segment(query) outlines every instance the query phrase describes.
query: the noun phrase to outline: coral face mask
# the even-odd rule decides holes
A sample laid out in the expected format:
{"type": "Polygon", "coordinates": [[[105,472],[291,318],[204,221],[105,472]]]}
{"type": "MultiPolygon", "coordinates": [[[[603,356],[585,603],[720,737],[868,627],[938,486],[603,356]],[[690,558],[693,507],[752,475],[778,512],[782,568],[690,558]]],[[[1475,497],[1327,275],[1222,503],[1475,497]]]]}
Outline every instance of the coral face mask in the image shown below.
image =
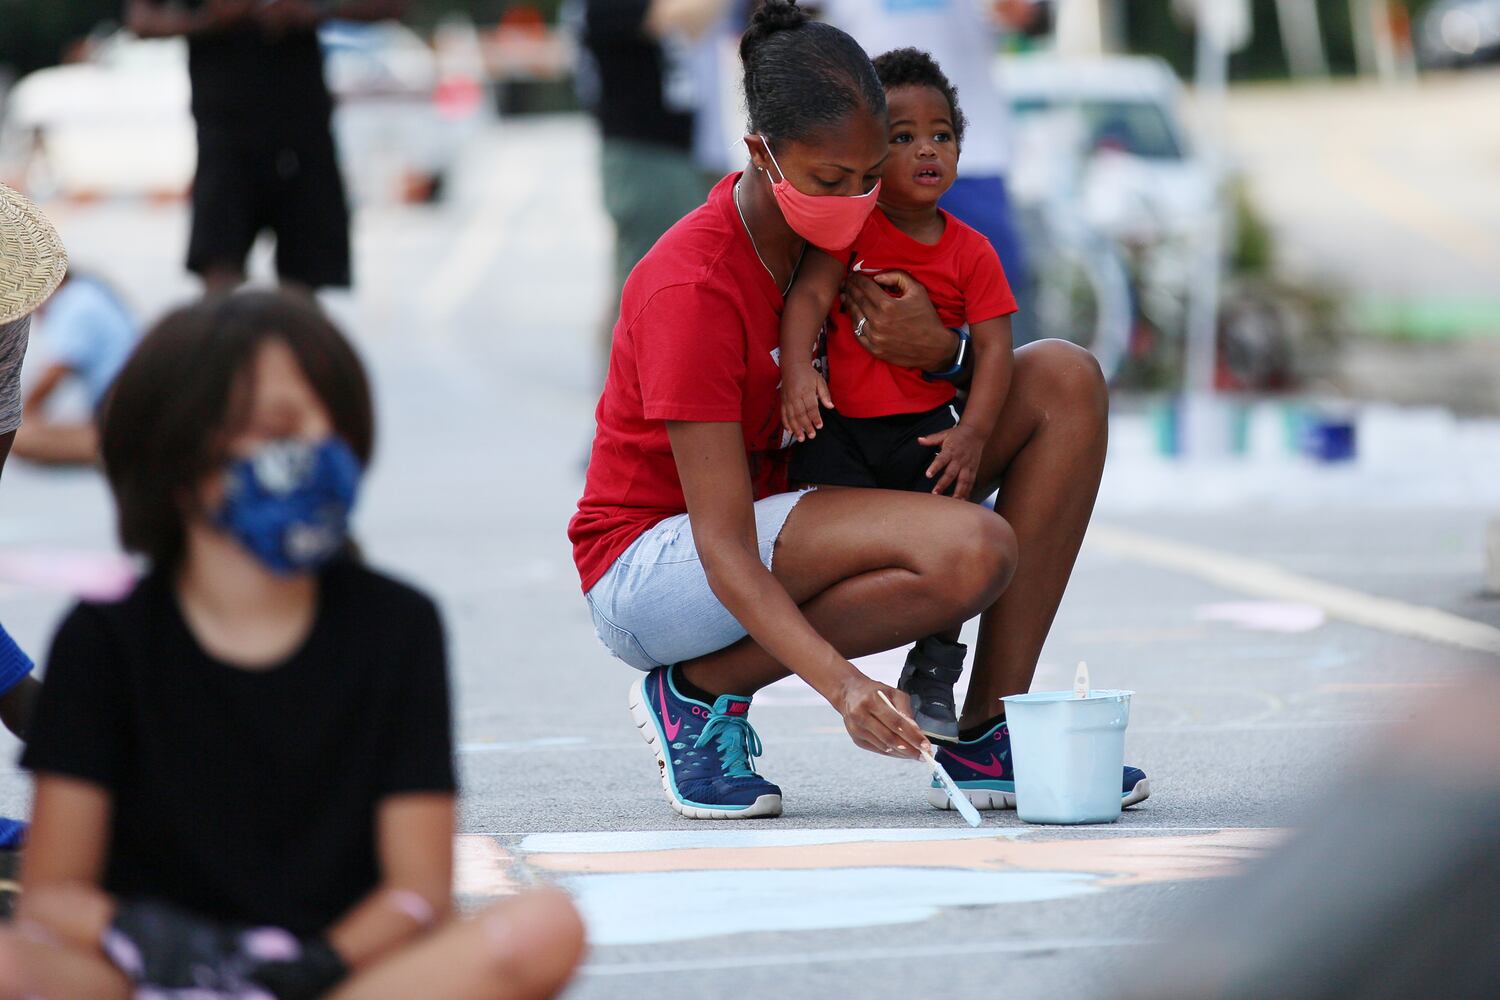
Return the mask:
{"type": "Polygon", "coordinates": [[[791,184],[777,162],[765,137],[760,137],[780,177],[772,180],[773,194],[788,225],[799,235],[818,248],[836,255],[851,247],[876,206],[881,185],[878,179],[872,190],[861,196],[815,196],[804,193],[791,184]]]}

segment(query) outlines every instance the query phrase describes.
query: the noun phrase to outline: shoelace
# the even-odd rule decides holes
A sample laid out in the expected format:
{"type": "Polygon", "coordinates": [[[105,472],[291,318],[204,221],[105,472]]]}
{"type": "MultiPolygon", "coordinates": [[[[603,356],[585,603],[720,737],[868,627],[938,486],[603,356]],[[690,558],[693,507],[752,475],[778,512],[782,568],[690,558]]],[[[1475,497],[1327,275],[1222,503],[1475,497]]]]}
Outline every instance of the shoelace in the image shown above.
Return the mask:
{"type": "Polygon", "coordinates": [[[716,738],[715,747],[719,754],[725,775],[729,777],[750,777],[756,774],[752,759],[762,754],[761,740],[747,717],[716,714],[711,716],[693,745],[700,749],[716,738]]]}

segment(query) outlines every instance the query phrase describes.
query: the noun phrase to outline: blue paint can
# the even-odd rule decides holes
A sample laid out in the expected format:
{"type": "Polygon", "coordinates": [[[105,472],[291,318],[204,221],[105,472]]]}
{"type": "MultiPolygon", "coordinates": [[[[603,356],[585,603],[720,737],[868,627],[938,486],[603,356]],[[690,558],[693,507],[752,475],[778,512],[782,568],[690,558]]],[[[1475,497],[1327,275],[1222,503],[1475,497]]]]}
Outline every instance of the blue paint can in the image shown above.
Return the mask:
{"type": "Polygon", "coordinates": [[[1317,461],[1325,463],[1335,463],[1351,461],[1356,457],[1356,422],[1353,416],[1313,412],[1308,414],[1303,425],[1302,449],[1305,454],[1317,461]]]}

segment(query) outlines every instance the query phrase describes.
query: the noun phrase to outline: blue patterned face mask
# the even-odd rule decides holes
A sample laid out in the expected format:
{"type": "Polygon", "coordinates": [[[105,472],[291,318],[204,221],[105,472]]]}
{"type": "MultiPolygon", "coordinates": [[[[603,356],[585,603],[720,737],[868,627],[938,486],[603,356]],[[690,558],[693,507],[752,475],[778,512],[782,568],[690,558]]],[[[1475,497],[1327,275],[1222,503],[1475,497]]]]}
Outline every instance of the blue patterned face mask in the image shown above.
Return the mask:
{"type": "Polygon", "coordinates": [[[215,518],[218,525],[230,533],[274,573],[289,575],[316,570],[343,549],[362,471],[356,456],[340,438],[330,437],[317,443],[291,439],[269,443],[250,456],[232,461],[227,470],[227,492],[215,518]]]}

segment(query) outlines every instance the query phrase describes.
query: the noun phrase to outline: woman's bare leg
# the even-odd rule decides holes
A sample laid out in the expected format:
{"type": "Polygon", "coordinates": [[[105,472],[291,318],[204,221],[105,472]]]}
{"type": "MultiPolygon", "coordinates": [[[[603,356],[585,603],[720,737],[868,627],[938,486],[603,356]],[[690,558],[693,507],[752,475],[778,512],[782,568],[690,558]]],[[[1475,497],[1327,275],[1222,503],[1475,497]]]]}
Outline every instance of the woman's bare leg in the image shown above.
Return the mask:
{"type": "Polygon", "coordinates": [[[68,1000],[85,997],[95,1000],[128,1000],[132,992],[128,979],[105,957],[100,944],[102,934],[112,921],[115,908],[113,900],[101,891],[80,885],[31,888],[22,895],[14,940],[19,954],[26,996],[52,1000],[68,1000]]]}
{"type": "Polygon", "coordinates": [[[1018,350],[1011,389],[982,463],[979,493],[1002,483],[996,509],[1015,531],[1020,559],[1009,589],[983,614],[961,726],[973,726],[1003,712],[1001,697],[1027,691],[1088,527],[1104,466],[1108,428],[1108,390],[1097,363],[1086,350],[1065,341],[1037,341],[1018,350]]]}
{"type": "Polygon", "coordinates": [[[468,919],[451,922],[349,980],[329,996],[329,1000],[409,1000],[419,996],[435,1000],[542,1000],[558,995],[572,977],[584,951],[584,927],[567,895],[556,889],[543,889],[501,902],[468,919]]]}
{"type": "Polygon", "coordinates": [[[25,986],[22,974],[21,961],[21,946],[10,928],[0,929],[0,1000],[26,1000],[25,986]]]}
{"type": "MultiPolygon", "coordinates": [[[[965,621],[993,603],[1005,587],[1016,564],[1016,539],[1004,520],[982,507],[932,495],[878,490],[835,489],[810,493],[792,511],[777,542],[772,570],[818,632],[847,658],[898,647],[965,621]]],[[[708,692],[748,695],[788,674],[787,670],[748,638],[728,648],[683,664],[688,681],[708,692]]]]}

